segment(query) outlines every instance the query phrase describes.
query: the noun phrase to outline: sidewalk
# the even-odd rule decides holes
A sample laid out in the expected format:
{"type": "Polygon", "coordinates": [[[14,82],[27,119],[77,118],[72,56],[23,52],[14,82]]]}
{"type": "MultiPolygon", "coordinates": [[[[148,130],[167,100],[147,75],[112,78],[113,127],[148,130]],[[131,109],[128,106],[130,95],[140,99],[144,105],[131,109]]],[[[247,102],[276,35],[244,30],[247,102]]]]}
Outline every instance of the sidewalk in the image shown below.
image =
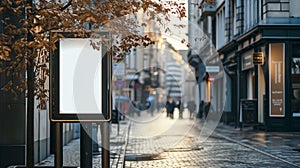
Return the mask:
{"type": "Polygon", "coordinates": [[[270,155],[284,161],[297,165],[297,167],[300,167],[300,155],[299,151],[300,145],[300,132],[268,132],[260,130],[255,130],[250,127],[243,129],[242,131],[238,128],[235,129],[234,127],[226,125],[220,123],[215,131],[216,134],[226,139],[240,144],[247,147],[265,154],[270,155]]]}
{"type": "MultiPolygon", "coordinates": [[[[129,121],[125,120],[120,122],[120,126],[119,135],[118,134],[117,128],[117,124],[111,124],[110,141],[110,167],[115,168],[119,168],[123,167],[125,155],[124,156],[124,151],[126,143],[127,140],[126,140],[129,127],[129,121]]],[[[80,165],[80,139],[75,139],[63,147],[63,165],[66,166],[74,166],[79,167],[80,165]]],[[[99,134],[98,132],[98,134],[99,154],[95,155],[93,155],[93,167],[96,168],[100,168],[101,166],[101,145],[100,147],[101,142],[101,138],[99,134]]],[[[54,155],[50,155],[50,156],[38,164],[36,165],[39,166],[54,166],[54,155]]]]}

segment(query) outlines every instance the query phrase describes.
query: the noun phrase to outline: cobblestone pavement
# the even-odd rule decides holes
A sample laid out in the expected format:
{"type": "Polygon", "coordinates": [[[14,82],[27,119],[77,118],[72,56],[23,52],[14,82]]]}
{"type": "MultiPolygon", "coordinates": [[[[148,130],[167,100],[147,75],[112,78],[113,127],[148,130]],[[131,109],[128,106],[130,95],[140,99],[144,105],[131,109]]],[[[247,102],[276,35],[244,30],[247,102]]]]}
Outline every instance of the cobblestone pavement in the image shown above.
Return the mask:
{"type": "MultiPolygon", "coordinates": [[[[300,167],[300,153],[297,151],[300,147],[300,133],[296,133],[268,132],[244,128],[242,131],[226,125],[220,124],[208,138],[203,141],[200,136],[204,121],[202,120],[191,120],[187,118],[188,112],[185,110],[183,119],[178,119],[178,110],[174,119],[167,118],[165,113],[155,112],[153,117],[150,113],[145,112],[138,116],[126,116],[127,118],[121,122],[119,136],[117,133],[117,125],[113,123],[111,127],[110,148],[110,164],[112,168],[156,168],[162,168],[166,167],[171,168],[179,168],[183,167],[190,168],[236,168],[277,167],[281,168],[296,167],[300,167]]],[[[79,138],[64,146],[64,166],[80,166],[79,138]]],[[[101,168],[101,155],[93,155],[93,168],[101,168]]],[[[54,156],[52,155],[39,164],[46,166],[53,166],[54,160],[54,156]]]]}
{"type": "Polygon", "coordinates": [[[238,129],[234,129],[229,127],[225,125],[219,125],[219,127],[216,131],[216,134],[220,137],[222,137],[228,140],[242,145],[248,148],[258,151],[274,158],[274,159],[281,160],[284,162],[290,163],[296,165],[293,167],[300,167],[300,155],[299,151],[300,143],[300,132],[268,132],[250,129],[242,131],[238,129]]]}
{"type": "Polygon", "coordinates": [[[175,118],[174,120],[160,116],[160,118],[150,123],[133,123],[129,138],[126,154],[126,158],[125,167],[130,168],[135,168],[139,167],[144,168],[160,167],[179,168],[183,167],[194,168],[198,167],[209,168],[218,168],[233,167],[237,168],[254,167],[278,167],[282,168],[291,167],[300,167],[300,154],[292,149],[296,147],[300,144],[299,133],[267,133],[263,131],[251,131],[246,130],[242,131],[227,127],[221,124],[209,138],[204,141],[200,141],[199,136],[204,121],[197,121],[186,119],[179,120],[175,118]],[[162,129],[167,128],[157,134],[153,134],[152,126],[162,129]]]}
{"type": "MultiPolygon", "coordinates": [[[[119,136],[117,130],[117,124],[112,124],[111,126],[110,139],[110,166],[113,168],[122,167],[124,163],[124,151],[126,139],[126,134],[128,133],[128,129],[129,125],[128,121],[121,121],[120,123],[119,136]]],[[[75,139],[63,147],[63,165],[66,166],[74,166],[79,167],[80,165],[80,139],[75,139]]],[[[50,155],[50,156],[37,165],[41,166],[53,166],[54,164],[54,155],[50,155]]],[[[93,168],[100,168],[102,163],[101,158],[101,154],[100,154],[96,154],[94,155],[93,156],[93,168]]],[[[98,135],[99,144],[101,144],[101,141],[100,132],[98,132],[99,137],[98,135]]],[[[101,153],[101,146],[99,146],[99,149],[100,153],[101,153]]]]}

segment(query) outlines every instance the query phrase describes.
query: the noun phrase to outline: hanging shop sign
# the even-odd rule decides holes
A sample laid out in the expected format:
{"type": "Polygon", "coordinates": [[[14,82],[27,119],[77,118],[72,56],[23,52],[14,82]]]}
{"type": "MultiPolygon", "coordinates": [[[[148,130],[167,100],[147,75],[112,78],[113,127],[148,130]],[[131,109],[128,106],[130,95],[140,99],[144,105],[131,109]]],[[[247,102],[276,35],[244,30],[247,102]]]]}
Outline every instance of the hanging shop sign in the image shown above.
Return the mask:
{"type": "Polygon", "coordinates": [[[213,82],[215,81],[215,76],[209,76],[208,81],[213,82]]]}
{"type": "Polygon", "coordinates": [[[206,66],[205,69],[206,67],[206,72],[219,72],[220,71],[220,67],[218,66],[206,66]]]}
{"type": "Polygon", "coordinates": [[[257,52],[253,53],[253,64],[255,65],[259,65],[264,64],[264,57],[263,52],[257,52]]]}
{"type": "Polygon", "coordinates": [[[275,117],[284,117],[285,115],[285,98],[284,100],[285,91],[284,89],[285,83],[284,68],[285,70],[284,63],[284,59],[285,45],[281,43],[277,43],[275,44],[269,44],[269,115],[275,117]]]}

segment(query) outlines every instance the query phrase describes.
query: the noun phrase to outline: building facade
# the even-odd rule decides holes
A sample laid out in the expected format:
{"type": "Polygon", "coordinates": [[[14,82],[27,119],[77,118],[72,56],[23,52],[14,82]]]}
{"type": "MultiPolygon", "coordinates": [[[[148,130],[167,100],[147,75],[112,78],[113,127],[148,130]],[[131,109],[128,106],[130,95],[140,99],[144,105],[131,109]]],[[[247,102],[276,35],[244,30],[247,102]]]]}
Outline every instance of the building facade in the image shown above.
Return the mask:
{"type": "Polygon", "coordinates": [[[226,78],[226,90],[227,96],[223,116],[223,121],[227,123],[234,123],[238,128],[246,124],[256,124],[270,131],[300,131],[299,104],[299,78],[300,80],[299,71],[299,43],[300,13],[297,9],[300,5],[300,1],[294,0],[216,0],[214,4],[209,4],[209,11],[203,0],[203,6],[200,13],[201,17],[200,21],[205,25],[212,25],[211,27],[207,26],[212,34],[211,38],[215,46],[223,65],[226,78]]]}

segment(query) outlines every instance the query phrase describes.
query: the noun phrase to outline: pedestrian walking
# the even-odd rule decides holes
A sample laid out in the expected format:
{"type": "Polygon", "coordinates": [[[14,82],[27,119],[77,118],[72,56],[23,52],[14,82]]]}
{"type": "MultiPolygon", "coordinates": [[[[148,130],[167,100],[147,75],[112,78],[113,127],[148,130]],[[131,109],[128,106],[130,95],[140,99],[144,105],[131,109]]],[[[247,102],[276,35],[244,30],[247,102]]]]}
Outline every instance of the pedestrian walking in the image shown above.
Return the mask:
{"type": "Polygon", "coordinates": [[[188,103],[188,107],[190,119],[193,119],[194,117],[195,112],[196,108],[196,105],[194,101],[189,101],[188,103]]]}
{"type": "Polygon", "coordinates": [[[182,119],[183,117],[183,109],[182,105],[181,100],[178,100],[176,106],[177,110],[178,108],[179,114],[179,119],[182,119]]]}
{"type": "Polygon", "coordinates": [[[166,103],[167,117],[170,117],[172,120],[174,118],[173,113],[174,115],[174,110],[176,106],[176,105],[172,98],[169,98],[167,102],[166,103]]]}

